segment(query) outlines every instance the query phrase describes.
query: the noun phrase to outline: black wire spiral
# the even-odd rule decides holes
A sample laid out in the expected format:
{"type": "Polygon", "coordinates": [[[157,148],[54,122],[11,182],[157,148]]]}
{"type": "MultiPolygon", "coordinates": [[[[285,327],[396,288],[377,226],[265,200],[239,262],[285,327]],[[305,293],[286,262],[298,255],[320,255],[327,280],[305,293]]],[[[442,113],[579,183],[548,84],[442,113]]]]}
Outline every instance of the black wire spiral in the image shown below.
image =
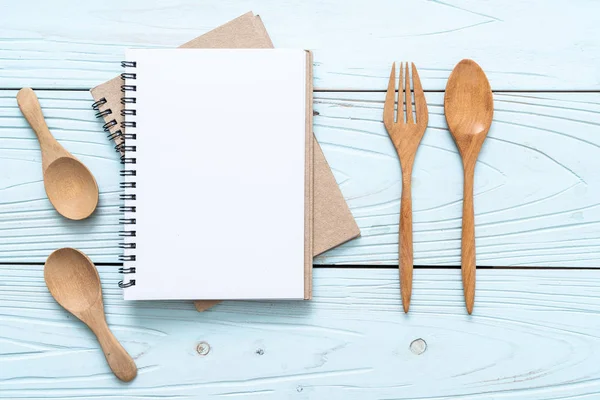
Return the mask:
{"type": "MultiPolygon", "coordinates": [[[[127,169],[126,165],[131,164],[136,164],[136,146],[128,142],[136,139],[136,133],[123,133],[129,128],[136,128],[136,122],[129,119],[126,121],[122,121],[119,129],[109,135],[109,139],[122,139],[119,143],[115,145],[115,150],[121,153],[121,163],[125,166],[119,174],[127,180],[119,184],[122,189],[136,189],[136,182],[131,180],[136,176],[136,169],[127,169]]],[[[129,250],[136,249],[136,242],[131,242],[131,238],[136,237],[136,219],[130,217],[132,213],[136,213],[136,206],[128,204],[120,207],[120,212],[129,214],[127,218],[122,218],[118,221],[124,227],[120,232],[120,236],[127,239],[120,243],[119,247],[125,250],[129,250]]],[[[119,111],[122,117],[128,116],[128,117],[136,116],[136,110],[131,108],[131,104],[136,104],[136,98],[130,94],[136,91],[137,87],[129,82],[137,77],[136,73],[126,72],[121,74],[121,78],[123,82],[121,89],[123,96],[120,103],[128,107],[119,111]]],[[[132,254],[123,254],[119,256],[119,260],[123,262],[136,262],[136,256],[132,254]]],[[[129,193],[120,195],[120,200],[129,202],[137,200],[136,194],[129,193]]],[[[119,287],[126,288],[136,285],[135,278],[128,281],[123,280],[119,282],[119,287]]],[[[118,269],[121,274],[135,274],[137,268],[133,267],[125,267],[118,269]]],[[[135,68],[137,63],[124,61],[120,65],[125,68],[135,68]]],[[[112,110],[108,109],[98,113],[97,116],[102,117],[112,114],[112,110]]],[[[105,124],[109,130],[118,123],[114,119],[105,124]]]]}
{"type": "MultiPolygon", "coordinates": [[[[99,111],[95,114],[96,118],[103,118],[106,116],[113,114],[113,112],[110,108],[100,111],[100,108],[107,103],[106,97],[102,97],[102,98],[96,101],[92,105],[93,110],[99,111]]],[[[103,126],[103,130],[108,133],[108,137],[111,141],[123,135],[120,129],[114,132],[111,131],[112,128],[117,125],[117,121],[115,119],[107,120],[103,126]]]]}

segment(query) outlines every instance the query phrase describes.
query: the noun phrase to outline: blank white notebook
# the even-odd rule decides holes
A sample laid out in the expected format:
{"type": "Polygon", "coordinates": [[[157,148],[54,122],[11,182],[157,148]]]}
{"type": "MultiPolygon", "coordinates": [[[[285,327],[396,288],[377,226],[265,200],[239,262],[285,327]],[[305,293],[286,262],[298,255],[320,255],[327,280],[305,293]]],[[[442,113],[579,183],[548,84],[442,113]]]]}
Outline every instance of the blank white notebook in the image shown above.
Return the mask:
{"type": "Polygon", "coordinates": [[[126,52],[123,101],[125,105],[124,232],[124,278],[122,284],[126,299],[304,299],[305,295],[307,186],[306,181],[307,145],[307,132],[310,132],[307,102],[308,94],[307,52],[303,50],[133,49],[126,52]]]}

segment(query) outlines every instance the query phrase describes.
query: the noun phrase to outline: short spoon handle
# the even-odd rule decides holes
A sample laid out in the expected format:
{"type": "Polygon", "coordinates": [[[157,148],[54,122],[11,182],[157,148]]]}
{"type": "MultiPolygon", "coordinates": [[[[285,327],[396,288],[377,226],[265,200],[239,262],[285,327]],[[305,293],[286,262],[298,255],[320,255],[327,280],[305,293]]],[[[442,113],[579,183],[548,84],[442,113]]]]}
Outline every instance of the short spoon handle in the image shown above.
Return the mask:
{"type": "Polygon", "coordinates": [[[44,118],[39,101],[34,91],[30,88],[22,88],[17,95],[17,100],[20,110],[36,134],[39,141],[43,160],[43,170],[45,171],[48,165],[57,158],[70,155],[55,139],[50,132],[44,118]]]}
{"type": "Polygon", "coordinates": [[[134,361],[131,357],[118,341],[109,328],[105,320],[97,320],[97,322],[90,326],[90,327],[96,336],[103,351],[110,368],[119,379],[126,382],[133,380],[137,374],[137,368],[134,361]]]}
{"type": "Polygon", "coordinates": [[[399,233],[399,240],[400,278],[401,294],[404,312],[408,313],[411,299],[413,275],[413,237],[412,214],[411,181],[412,170],[402,171],[402,172],[402,188],[399,233]]]}
{"type": "Polygon", "coordinates": [[[475,296],[476,270],[475,224],[474,223],[474,200],[473,195],[474,173],[475,165],[465,165],[464,172],[463,214],[462,219],[462,277],[464,294],[467,311],[470,315],[473,311],[475,296]]]}

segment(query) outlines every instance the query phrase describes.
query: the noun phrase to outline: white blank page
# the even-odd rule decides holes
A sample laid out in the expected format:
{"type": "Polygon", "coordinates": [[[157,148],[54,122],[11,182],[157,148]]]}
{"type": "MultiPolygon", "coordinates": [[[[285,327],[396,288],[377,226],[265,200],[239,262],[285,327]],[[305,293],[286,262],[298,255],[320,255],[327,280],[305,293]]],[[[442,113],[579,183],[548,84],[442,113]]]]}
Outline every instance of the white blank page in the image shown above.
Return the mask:
{"type": "Polygon", "coordinates": [[[135,180],[137,188],[125,191],[136,195],[136,201],[126,201],[126,205],[134,205],[137,212],[125,214],[137,223],[126,228],[136,231],[136,236],[125,240],[136,244],[136,250],[126,250],[126,254],[135,254],[136,262],[126,262],[125,267],[136,267],[135,274],[125,275],[125,280],[135,279],[136,285],[125,289],[125,299],[302,299],[304,295],[304,230],[306,107],[306,53],[302,50],[133,49],[126,52],[126,60],[136,62],[136,67],[125,70],[136,74],[136,80],[128,79],[126,84],[136,86],[136,91],[124,94],[136,98],[136,104],[127,104],[126,108],[136,110],[136,116],[126,116],[126,120],[136,122],[136,128],[127,128],[127,133],[136,133],[136,139],[128,141],[127,146],[136,146],[135,163],[136,176],[125,180],[135,180]]]}

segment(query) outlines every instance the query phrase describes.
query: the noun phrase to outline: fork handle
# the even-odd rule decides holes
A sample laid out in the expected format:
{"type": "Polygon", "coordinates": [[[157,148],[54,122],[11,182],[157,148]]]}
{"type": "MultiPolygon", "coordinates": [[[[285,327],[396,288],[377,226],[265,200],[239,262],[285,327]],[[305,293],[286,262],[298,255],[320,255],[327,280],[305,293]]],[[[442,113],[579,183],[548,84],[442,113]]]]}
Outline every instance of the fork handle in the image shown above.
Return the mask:
{"type": "Polygon", "coordinates": [[[464,165],[464,181],[463,204],[461,251],[461,266],[464,296],[467,310],[470,315],[473,311],[475,296],[476,272],[476,255],[475,234],[474,211],[474,200],[473,195],[474,173],[475,166],[473,162],[473,165],[464,165]]]}
{"type": "Polygon", "coordinates": [[[399,258],[400,280],[401,295],[404,312],[408,313],[411,298],[413,275],[413,236],[412,213],[411,178],[412,172],[412,168],[403,169],[402,174],[402,188],[400,214],[399,235],[399,258]]]}

